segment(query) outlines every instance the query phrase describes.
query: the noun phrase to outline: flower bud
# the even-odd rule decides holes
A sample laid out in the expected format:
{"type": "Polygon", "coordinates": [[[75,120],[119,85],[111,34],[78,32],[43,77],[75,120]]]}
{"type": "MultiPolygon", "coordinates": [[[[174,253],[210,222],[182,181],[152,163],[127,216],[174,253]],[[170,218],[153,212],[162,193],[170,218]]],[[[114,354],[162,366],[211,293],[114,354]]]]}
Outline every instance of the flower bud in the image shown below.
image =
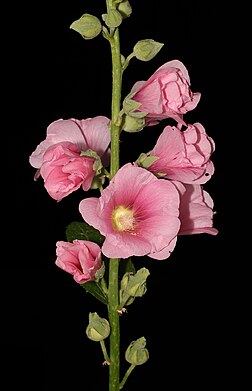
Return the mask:
{"type": "Polygon", "coordinates": [[[143,336],[135,341],[132,341],[126,351],[125,356],[126,360],[131,364],[136,365],[141,365],[145,363],[148,359],[149,357],[149,353],[147,349],[145,348],[146,344],[146,340],[143,336]]]}
{"type": "Polygon", "coordinates": [[[148,269],[144,268],[140,268],[135,275],[131,275],[128,282],[127,287],[126,285],[125,291],[129,296],[136,297],[140,297],[144,295],[147,289],[146,286],[146,280],[150,273],[148,269]]]}
{"type": "Polygon", "coordinates": [[[86,333],[89,339],[93,340],[94,341],[100,341],[108,337],[110,333],[110,326],[108,321],[104,318],[99,317],[99,315],[95,312],[93,313],[89,313],[89,323],[86,329],[86,333]]]}
{"type": "Polygon", "coordinates": [[[121,14],[123,18],[129,17],[130,16],[132,12],[132,8],[129,2],[130,1],[124,0],[126,1],[123,1],[119,4],[117,8],[118,10],[121,14]]]}
{"type": "Polygon", "coordinates": [[[137,42],[133,49],[133,52],[136,58],[142,61],[148,61],[152,59],[160,50],[163,46],[164,44],[155,41],[151,39],[145,39],[137,42]]]}
{"type": "Polygon", "coordinates": [[[119,26],[122,22],[122,16],[120,12],[113,8],[109,8],[107,14],[103,14],[102,17],[102,18],[106,24],[109,28],[115,28],[119,26]]]}
{"type": "Polygon", "coordinates": [[[86,13],[84,14],[83,14],[81,18],[73,22],[70,26],[70,28],[76,31],[82,35],[84,39],[91,39],[95,37],[101,33],[102,27],[100,20],[95,16],[86,13]]]}

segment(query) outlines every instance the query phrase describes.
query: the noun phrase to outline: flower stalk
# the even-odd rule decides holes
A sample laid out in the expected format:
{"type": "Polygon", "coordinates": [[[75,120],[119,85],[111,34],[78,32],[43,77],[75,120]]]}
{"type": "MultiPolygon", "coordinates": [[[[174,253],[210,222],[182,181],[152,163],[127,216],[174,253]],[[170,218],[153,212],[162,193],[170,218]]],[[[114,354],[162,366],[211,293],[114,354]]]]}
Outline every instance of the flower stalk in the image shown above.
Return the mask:
{"type": "MultiPolygon", "coordinates": [[[[118,274],[119,264],[119,258],[115,258],[110,260],[109,271],[108,300],[108,312],[111,329],[110,338],[110,355],[109,378],[109,391],[118,391],[120,388],[120,329],[118,308],[119,304],[118,274]]],[[[110,169],[111,179],[116,173],[120,166],[119,157],[120,123],[118,123],[121,101],[122,71],[121,60],[119,31],[117,27],[109,40],[111,48],[112,62],[112,90],[111,113],[111,146],[110,169]]]]}

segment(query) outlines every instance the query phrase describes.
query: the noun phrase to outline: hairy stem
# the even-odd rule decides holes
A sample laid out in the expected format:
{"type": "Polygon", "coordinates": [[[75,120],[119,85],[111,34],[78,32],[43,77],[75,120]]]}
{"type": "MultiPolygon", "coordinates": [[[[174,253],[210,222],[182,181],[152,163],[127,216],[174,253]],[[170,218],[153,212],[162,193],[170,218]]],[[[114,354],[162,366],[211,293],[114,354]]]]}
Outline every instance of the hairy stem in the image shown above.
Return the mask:
{"type": "MultiPolygon", "coordinates": [[[[119,391],[120,385],[120,329],[118,308],[119,302],[118,275],[119,263],[119,259],[110,259],[108,293],[108,313],[111,330],[110,337],[110,355],[109,378],[109,391],[119,391]]],[[[119,158],[120,124],[118,120],[121,102],[122,73],[120,47],[119,31],[117,27],[109,41],[111,46],[112,62],[112,82],[111,123],[111,147],[110,170],[111,179],[116,173],[120,167],[119,158]]]]}

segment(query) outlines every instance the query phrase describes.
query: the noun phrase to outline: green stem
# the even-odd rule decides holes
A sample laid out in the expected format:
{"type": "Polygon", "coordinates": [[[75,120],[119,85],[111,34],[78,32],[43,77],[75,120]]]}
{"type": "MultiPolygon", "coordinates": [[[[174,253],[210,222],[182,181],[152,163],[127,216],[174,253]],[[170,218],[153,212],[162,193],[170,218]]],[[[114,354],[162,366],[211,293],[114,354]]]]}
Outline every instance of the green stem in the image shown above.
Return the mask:
{"type": "Polygon", "coordinates": [[[109,391],[119,391],[120,377],[120,329],[118,307],[118,279],[119,259],[110,259],[109,276],[108,304],[109,320],[111,329],[110,338],[110,355],[109,378],[109,391]]]}
{"type": "MultiPolygon", "coordinates": [[[[108,293],[108,313],[111,330],[110,337],[110,355],[109,378],[109,391],[119,391],[120,383],[120,328],[118,308],[119,302],[118,275],[119,263],[119,259],[110,259],[108,293]]],[[[112,87],[111,118],[111,146],[110,169],[111,179],[120,168],[119,157],[120,125],[118,120],[119,116],[121,101],[122,75],[119,32],[117,27],[109,40],[111,48],[112,62],[112,87]]]]}
{"type": "Polygon", "coordinates": [[[125,374],[125,375],[121,383],[120,384],[120,390],[121,390],[126,382],[126,381],[131,373],[135,367],[136,366],[135,364],[131,364],[131,366],[130,366],[125,374]]]}
{"type": "Polygon", "coordinates": [[[104,358],[105,362],[104,364],[110,365],[110,359],[107,353],[107,352],[104,340],[101,340],[100,343],[104,358]]]}

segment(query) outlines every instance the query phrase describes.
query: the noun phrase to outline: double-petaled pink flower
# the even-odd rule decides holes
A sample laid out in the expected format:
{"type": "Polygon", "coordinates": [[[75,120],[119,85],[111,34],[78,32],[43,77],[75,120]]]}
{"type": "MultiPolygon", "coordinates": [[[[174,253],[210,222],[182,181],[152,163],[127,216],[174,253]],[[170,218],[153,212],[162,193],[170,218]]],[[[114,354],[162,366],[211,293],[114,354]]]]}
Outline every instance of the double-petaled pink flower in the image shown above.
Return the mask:
{"type": "Polygon", "coordinates": [[[179,181],[188,184],[203,184],[209,180],[214,172],[214,165],[210,159],[215,147],[214,141],[207,135],[203,126],[199,123],[194,123],[193,125],[189,125],[185,130],[181,131],[178,127],[172,126],[165,127],[152,151],[147,155],[157,157],[158,159],[148,166],[148,170],[165,178],[179,181]]]}
{"type": "Polygon", "coordinates": [[[157,124],[161,119],[172,118],[179,123],[185,124],[183,117],[185,113],[194,109],[200,100],[201,94],[198,92],[195,93],[191,90],[189,74],[186,68],[182,62],[177,60],[173,60],[166,63],[157,69],[151,77],[146,81],[137,81],[132,88],[131,93],[135,92],[131,99],[142,104],[140,106],[136,111],[147,112],[146,119],[146,125],[152,125],[157,124]]]}
{"type": "Polygon", "coordinates": [[[47,191],[51,197],[58,201],[81,187],[86,191],[90,189],[95,173],[94,165],[95,159],[92,155],[87,153],[87,151],[94,151],[105,166],[109,163],[109,155],[110,133],[108,127],[109,119],[103,116],[97,116],[97,117],[80,120],[72,119],[65,120],[61,119],[54,122],[48,126],[47,130],[46,139],[40,143],[31,155],[29,159],[31,165],[38,169],[34,179],[36,179],[41,175],[44,180],[44,184],[47,191]]]}
{"type": "Polygon", "coordinates": [[[55,263],[58,267],[72,275],[74,279],[77,283],[82,284],[86,282],[94,280],[96,272],[101,268],[102,264],[101,250],[99,246],[95,243],[89,241],[76,239],[72,243],[70,242],[58,241],[56,244],[56,254],[57,258],[55,263]]]}

